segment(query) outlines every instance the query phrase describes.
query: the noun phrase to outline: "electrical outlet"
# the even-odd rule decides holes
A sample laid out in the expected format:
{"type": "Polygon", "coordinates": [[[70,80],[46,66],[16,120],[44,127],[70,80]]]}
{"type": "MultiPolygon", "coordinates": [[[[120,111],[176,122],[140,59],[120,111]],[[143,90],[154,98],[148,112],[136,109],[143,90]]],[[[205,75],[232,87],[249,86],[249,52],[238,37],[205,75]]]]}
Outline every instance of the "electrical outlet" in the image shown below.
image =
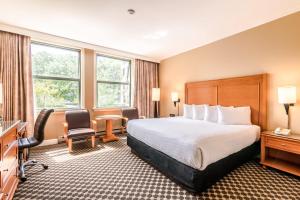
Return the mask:
{"type": "Polygon", "coordinates": [[[63,143],[65,140],[64,136],[58,136],[58,143],[63,143]]]}

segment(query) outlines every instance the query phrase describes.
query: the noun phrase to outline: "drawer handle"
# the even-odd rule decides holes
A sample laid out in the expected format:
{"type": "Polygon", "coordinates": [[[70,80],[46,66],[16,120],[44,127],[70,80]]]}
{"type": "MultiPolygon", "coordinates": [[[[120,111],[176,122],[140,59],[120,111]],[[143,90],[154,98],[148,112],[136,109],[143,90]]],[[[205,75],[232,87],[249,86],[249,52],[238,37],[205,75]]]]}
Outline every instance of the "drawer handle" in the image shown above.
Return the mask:
{"type": "Polygon", "coordinates": [[[283,143],[280,145],[285,146],[287,145],[283,143]]]}
{"type": "Polygon", "coordinates": [[[5,147],[8,148],[9,146],[9,144],[6,144],[5,147]]]}
{"type": "Polygon", "coordinates": [[[3,171],[8,172],[9,170],[8,169],[4,169],[3,171]]]}

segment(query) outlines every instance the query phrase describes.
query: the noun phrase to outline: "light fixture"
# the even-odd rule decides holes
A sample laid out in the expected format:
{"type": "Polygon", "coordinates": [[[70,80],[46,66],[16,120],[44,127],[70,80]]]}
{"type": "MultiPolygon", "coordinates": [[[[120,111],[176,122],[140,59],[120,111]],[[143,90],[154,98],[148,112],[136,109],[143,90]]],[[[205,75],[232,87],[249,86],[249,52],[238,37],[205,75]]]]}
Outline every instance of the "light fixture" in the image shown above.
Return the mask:
{"type": "Polygon", "coordinates": [[[178,117],[179,115],[179,104],[180,100],[179,97],[178,92],[172,92],[171,95],[171,99],[174,104],[175,108],[178,103],[178,117]]]}
{"type": "Polygon", "coordinates": [[[296,87],[292,86],[288,86],[284,87],[279,87],[278,90],[278,101],[279,103],[284,105],[286,113],[288,116],[288,129],[290,128],[289,115],[289,107],[294,105],[296,102],[296,87]]]}
{"type": "Polygon", "coordinates": [[[129,9],[127,10],[130,15],[131,15],[135,14],[135,10],[133,9],[129,9]]]}
{"type": "Polygon", "coordinates": [[[152,101],[160,101],[160,88],[152,88],[152,101]]]}
{"type": "Polygon", "coordinates": [[[154,101],[154,106],[155,108],[154,113],[154,117],[157,118],[159,117],[159,107],[158,103],[160,100],[160,88],[152,88],[152,101],[154,101]]]}
{"type": "Polygon", "coordinates": [[[143,37],[144,39],[157,40],[167,36],[168,34],[168,32],[163,30],[159,31],[157,31],[146,35],[143,37]]]}

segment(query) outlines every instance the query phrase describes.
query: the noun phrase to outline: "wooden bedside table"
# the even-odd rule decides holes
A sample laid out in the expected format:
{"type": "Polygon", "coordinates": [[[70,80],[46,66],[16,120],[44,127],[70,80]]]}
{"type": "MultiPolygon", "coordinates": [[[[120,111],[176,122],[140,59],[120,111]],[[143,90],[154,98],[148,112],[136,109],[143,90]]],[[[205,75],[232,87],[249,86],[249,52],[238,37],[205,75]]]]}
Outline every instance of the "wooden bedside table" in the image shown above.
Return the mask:
{"type": "Polygon", "coordinates": [[[295,175],[300,176],[300,135],[292,134],[288,136],[274,134],[272,131],[266,131],[261,133],[261,164],[265,167],[267,166],[281,170],[295,175]]]}

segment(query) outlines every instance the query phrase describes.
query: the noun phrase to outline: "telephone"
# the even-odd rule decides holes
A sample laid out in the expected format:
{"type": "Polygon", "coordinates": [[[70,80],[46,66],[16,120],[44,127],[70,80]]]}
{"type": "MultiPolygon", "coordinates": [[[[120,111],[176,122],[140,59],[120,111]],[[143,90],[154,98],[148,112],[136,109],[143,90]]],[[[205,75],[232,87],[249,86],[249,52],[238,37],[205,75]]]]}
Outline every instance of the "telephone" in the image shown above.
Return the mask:
{"type": "Polygon", "coordinates": [[[291,131],[291,129],[283,129],[278,127],[278,129],[277,127],[274,131],[275,134],[284,135],[289,135],[291,131]]]}

